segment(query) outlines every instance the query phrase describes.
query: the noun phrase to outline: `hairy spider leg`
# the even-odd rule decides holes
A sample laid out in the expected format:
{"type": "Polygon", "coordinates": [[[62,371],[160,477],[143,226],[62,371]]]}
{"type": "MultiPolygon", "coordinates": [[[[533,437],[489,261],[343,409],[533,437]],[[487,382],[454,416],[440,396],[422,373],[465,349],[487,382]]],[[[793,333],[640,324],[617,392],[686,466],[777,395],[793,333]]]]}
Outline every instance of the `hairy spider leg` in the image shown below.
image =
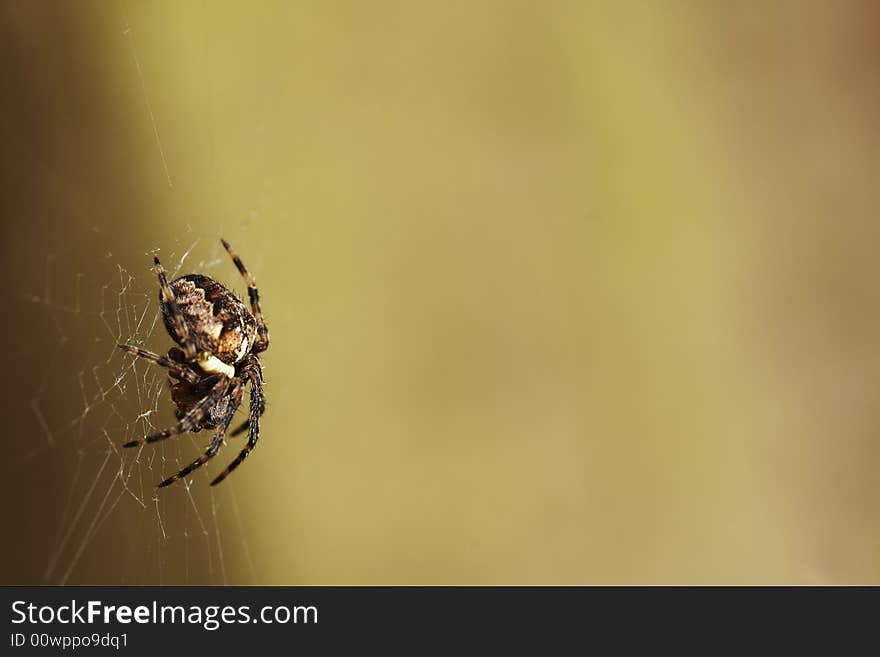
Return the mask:
{"type": "Polygon", "coordinates": [[[220,375],[218,380],[205,397],[192,407],[180,420],[177,425],[163,431],[138,440],[130,441],[122,446],[126,448],[134,447],[147,443],[151,443],[166,439],[174,435],[188,432],[204,418],[206,410],[215,403],[227,390],[231,380],[227,377],[220,375]]]}
{"type": "Polygon", "coordinates": [[[223,442],[224,435],[236,411],[241,403],[244,389],[240,379],[235,378],[230,393],[230,405],[225,418],[215,429],[214,436],[204,454],[172,476],[158,484],[158,488],[165,487],[188,475],[212,459],[218,452],[223,442]]]}
{"type": "Polygon", "coordinates": [[[199,376],[188,367],[163,356],[154,353],[131,345],[119,344],[118,347],[124,351],[135,356],[155,363],[160,366],[168,369],[169,373],[190,383],[194,384],[199,381],[199,376]]]}
{"type": "Polygon", "coordinates": [[[187,361],[191,361],[195,360],[197,353],[196,343],[190,338],[188,328],[185,320],[177,305],[173,291],[167,281],[165,270],[159,261],[158,257],[154,257],[154,262],[160,285],[161,298],[163,305],[167,307],[171,317],[172,323],[178,342],[182,348],[187,361]]]}
{"type": "Polygon", "coordinates": [[[248,271],[239,257],[226,240],[221,238],[221,242],[233,260],[233,262],[244,279],[247,286],[252,312],[257,323],[257,328],[258,338],[252,350],[253,353],[258,353],[267,349],[269,345],[269,332],[263,318],[259,300],[259,293],[254,278],[248,271]]]}
{"type": "MultiPolygon", "coordinates": [[[[250,426],[250,419],[246,419],[246,420],[230,433],[230,437],[235,437],[248,430],[250,426]]],[[[259,415],[262,416],[265,411],[265,402],[263,397],[261,405],[259,409],[259,415]]]]}
{"type": "Polygon", "coordinates": [[[251,382],[250,398],[249,437],[246,445],[239,454],[224,471],[213,480],[209,485],[214,486],[220,483],[244,461],[256,445],[259,438],[259,426],[260,414],[265,407],[262,385],[262,374],[259,362],[253,355],[251,361],[242,373],[251,382]]]}

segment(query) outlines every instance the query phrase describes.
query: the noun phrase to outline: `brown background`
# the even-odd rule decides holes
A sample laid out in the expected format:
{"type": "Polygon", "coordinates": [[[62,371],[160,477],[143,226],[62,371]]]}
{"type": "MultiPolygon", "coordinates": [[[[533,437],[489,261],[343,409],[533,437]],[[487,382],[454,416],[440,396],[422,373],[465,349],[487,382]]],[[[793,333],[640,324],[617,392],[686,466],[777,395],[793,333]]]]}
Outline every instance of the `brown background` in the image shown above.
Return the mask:
{"type": "Polygon", "coordinates": [[[3,3],[0,7],[2,261],[5,287],[2,583],[823,583],[880,581],[880,304],[876,282],[880,68],[876,3],[590,3],[561,2],[186,3],[3,3]],[[112,353],[117,338],[164,350],[170,342],[156,322],[152,253],[183,273],[198,268],[242,289],[217,240],[228,237],[259,280],[274,343],[264,358],[269,406],[257,452],[221,488],[206,484],[238,451],[238,438],[186,486],[155,492],[151,485],[197,453],[202,434],[135,453],[118,449],[127,438],[172,421],[161,375],[112,353]]]}

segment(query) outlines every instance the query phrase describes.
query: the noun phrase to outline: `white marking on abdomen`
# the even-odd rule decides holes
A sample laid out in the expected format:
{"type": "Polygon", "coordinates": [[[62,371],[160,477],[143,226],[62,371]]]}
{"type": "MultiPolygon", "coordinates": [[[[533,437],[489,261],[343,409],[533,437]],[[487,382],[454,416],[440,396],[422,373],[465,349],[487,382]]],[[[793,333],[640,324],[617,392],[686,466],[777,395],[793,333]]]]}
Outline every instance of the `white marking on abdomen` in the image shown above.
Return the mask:
{"type": "Polygon", "coordinates": [[[225,363],[209,352],[202,352],[198,358],[198,364],[205,373],[212,374],[223,374],[230,378],[235,377],[235,367],[225,363]]]}
{"type": "Polygon", "coordinates": [[[248,338],[243,336],[242,344],[238,353],[236,357],[235,362],[240,362],[244,358],[248,351],[248,338]]]}

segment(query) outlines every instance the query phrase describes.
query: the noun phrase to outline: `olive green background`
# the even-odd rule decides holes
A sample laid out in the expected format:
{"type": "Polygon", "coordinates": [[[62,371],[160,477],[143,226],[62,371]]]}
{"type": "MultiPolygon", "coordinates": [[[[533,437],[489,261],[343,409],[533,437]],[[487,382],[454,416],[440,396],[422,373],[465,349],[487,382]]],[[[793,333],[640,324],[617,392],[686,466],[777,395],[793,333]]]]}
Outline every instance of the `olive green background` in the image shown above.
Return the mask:
{"type": "MultiPolygon", "coordinates": [[[[567,2],[138,2],[0,3],[2,94],[0,177],[5,297],[2,583],[880,583],[880,296],[877,292],[880,36],[875,3],[567,2]],[[141,392],[161,389],[144,367],[106,398],[89,400],[91,380],[130,370],[111,345],[118,314],[150,306],[146,326],[156,319],[151,254],[188,270],[201,268],[242,290],[234,269],[217,247],[220,235],[229,239],[258,279],[273,343],[264,356],[268,405],[260,445],[244,465],[217,490],[206,485],[240,448],[236,438],[192,482],[155,493],[151,486],[199,451],[204,435],[134,453],[117,449],[143,423],[141,392]]],[[[137,332],[151,349],[164,350],[171,343],[160,327],[137,332]]],[[[161,428],[173,420],[164,390],[148,423],[161,428]]]]}

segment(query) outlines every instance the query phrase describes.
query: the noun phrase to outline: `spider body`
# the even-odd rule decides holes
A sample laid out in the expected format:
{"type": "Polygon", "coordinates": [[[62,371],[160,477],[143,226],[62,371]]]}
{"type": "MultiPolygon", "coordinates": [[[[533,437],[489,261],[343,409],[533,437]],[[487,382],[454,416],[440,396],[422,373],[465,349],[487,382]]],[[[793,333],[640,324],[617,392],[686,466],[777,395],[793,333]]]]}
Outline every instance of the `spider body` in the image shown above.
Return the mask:
{"type": "MultiPolygon", "coordinates": [[[[171,397],[176,407],[175,414],[178,420],[184,418],[200,401],[206,397],[217,382],[219,374],[202,376],[195,384],[184,379],[180,379],[173,375],[168,375],[174,381],[171,385],[171,397]]],[[[204,429],[213,429],[223,421],[227,409],[226,398],[222,397],[215,403],[206,408],[202,419],[194,423],[189,431],[196,433],[204,429]]],[[[183,353],[173,347],[168,356],[174,358],[172,352],[183,353]]]]}
{"type": "MultiPolygon", "coordinates": [[[[208,352],[224,363],[229,364],[240,362],[247,354],[255,341],[257,323],[253,315],[247,308],[232,292],[212,278],[199,274],[189,274],[170,283],[177,307],[187,324],[189,335],[199,352],[208,352]]],[[[163,316],[165,325],[172,339],[178,340],[174,327],[174,321],[167,304],[163,304],[163,316]]]]}
{"type": "Polygon", "coordinates": [[[221,240],[248,286],[250,309],[228,289],[210,277],[199,274],[185,275],[168,284],[164,270],[158,259],[153,258],[160,285],[160,304],[166,329],[178,346],[170,348],[166,357],[129,345],[118,345],[121,349],[168,369],[178,422],[174,427],[125,444],[124,447],[136,447],[166,439],[177,434],[212,429],[214,435],[205,453],[193,462],[159,484],[164,487],[186,476],[215,456],[223,443],[228,428],[242,401],[245,387],[251,384],[249,418],[230,435],[248,431],[248,442],[233,462],[210,483],[214,486],[224,480],[248,455],[259,439],[259,420],[265,409],[262,369],[258,354],[268,348],[270,334],[263,320],[255,281],[226,241],[221,240]]]}

